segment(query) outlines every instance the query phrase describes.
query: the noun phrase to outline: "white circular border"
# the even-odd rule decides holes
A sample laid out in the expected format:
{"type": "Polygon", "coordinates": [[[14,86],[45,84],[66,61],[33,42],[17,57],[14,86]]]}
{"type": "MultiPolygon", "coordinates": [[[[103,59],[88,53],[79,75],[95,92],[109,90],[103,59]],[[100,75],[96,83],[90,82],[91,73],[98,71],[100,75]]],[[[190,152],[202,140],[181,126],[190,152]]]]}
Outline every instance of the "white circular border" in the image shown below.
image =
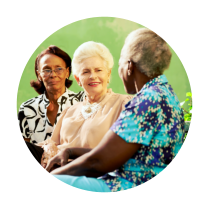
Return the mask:
{"type": "MultiPolygon", "coordinates": [[[[184,173],[191,163],[195,156],[202,142],[207,124],[207,114],[204,112],[208,110],[207,105],[209,102],[206,79],[199,61],[193,49],[184,37],[167,21],[158,15],[144,8],[127,3],[101,0],[100,1],[79,3],[75,5],[65,8],[49,16],[33,28],[21,42],[15,51],[8,65],[3,81],[3,85],[1,99],[1,113],[3,120],[3,129],[9,146],[16,160],[24,171],[29,177],[33,181],[47,192],[65,201],[76,205],[97,208],[118,208],[133,205],[146,200],[162,192],[174,183],[184,173]],[[137,187],[124,191],[112,193],[103,193],[89,192],[72,187],[59,181],[42,169],[29,152],[23,140],[19,130],[16,108],[17,91],[21,75],[30,57],[36,49],[46,38],[59,29],[69,24],[79,20],[94,17],[101,17],[101,16],[121,18],[136,22],[154,31],[166,40],[180,58],[187,72],[192,90],[193,98],[193,115],[189,133],[185,142],[178,154],[169,166],[153,179],[137,187]]],[[[31,192],[30,188],[26,188],[25,191],[31,192]]]]}

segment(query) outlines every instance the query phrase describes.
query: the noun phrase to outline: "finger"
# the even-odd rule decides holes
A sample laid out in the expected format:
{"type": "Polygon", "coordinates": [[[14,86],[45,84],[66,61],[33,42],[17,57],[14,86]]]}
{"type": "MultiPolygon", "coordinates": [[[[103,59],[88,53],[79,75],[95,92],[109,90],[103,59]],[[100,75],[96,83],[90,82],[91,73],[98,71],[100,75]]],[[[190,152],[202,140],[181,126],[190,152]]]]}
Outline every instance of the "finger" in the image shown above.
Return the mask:
{"type": "Polygon", "coordinates": [[[53,160],[49,160],[47,164],[45,169],[46,169],[49,173],[54,165],[55,164],[57,163],[53,160]]]}
{"type": "Polygon", "coordinates": [[[66,160],[61,160],[61,167],[67,164],[69,162],[66,160]]]}

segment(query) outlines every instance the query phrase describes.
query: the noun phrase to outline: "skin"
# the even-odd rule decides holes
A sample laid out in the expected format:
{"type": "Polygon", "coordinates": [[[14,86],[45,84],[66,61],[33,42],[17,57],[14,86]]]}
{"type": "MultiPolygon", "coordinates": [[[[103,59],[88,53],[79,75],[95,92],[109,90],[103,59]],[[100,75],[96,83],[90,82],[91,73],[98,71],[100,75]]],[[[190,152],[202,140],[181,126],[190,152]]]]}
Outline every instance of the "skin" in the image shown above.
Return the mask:
{"type": "MultiPolygon", "coordinates": [[[[39,64],[38,79],[43,82],[46,89],[46,96],[49,100],[50,104],[47,108],[47,116],[51,124],[54,125],[58,110],[59,104],[58,106],[57,100],[65,91],[65,81],[69,76],[69,70],[68,68],[63,71],[65,72],[60,75],[57,75],[54,71],[47,77],[42,76],[41,73],[44,69],[51,69],[53,70],[57,67],[61,67],[66,68],[66,64],[65,61],[61,58],[53,54],[45,54],[40,60],[39,64]]],[[[26,139],[24,140],[30,142],[30,139],[26,139]]]]}
{"type": "Polygon", "coordinates": [[[78,65],[79,69],[79,74],[78,76],[74,76],[79,85],[83,87],[86,95],[90,103],[99,102],[103,97],[106,94],[107,90],[108,81],[110,77],[111,71],[106,69],[103,59],[97,56],[95,57],[91,57],[84,60],[78,65]]]}
{"type": "MultiPolygon", "coordinates": [[[[128,143],[112,131],[110,129],[106,134],[101,141],[98,146],[91,150],[85,150],[81,148],[68,148],[62,151],[59,160],[56,156],[49,161],[45,169],[50,172],[55,164],[63,165],[60,168],[56,169],[51,172],[53,174],[64,174],[77,176],[98,177],[108,172],[110,172],[118,168],[123,165],[126,161],[132,157],[138,149],[140,149],[141,145],[136,143],[128,143]],[[67,158],[77,158],[72,162],[67,165],[67,158]]],[[[124,84],[126,92],[132,94],[139,92],[144,85],[150,80],[147,76],[141,73],[139,69],[137,69],[135,65],[130,58],[126,52],[125,48],[123,48],[121,54],[118,71],[121,78],[124,84]]]]}

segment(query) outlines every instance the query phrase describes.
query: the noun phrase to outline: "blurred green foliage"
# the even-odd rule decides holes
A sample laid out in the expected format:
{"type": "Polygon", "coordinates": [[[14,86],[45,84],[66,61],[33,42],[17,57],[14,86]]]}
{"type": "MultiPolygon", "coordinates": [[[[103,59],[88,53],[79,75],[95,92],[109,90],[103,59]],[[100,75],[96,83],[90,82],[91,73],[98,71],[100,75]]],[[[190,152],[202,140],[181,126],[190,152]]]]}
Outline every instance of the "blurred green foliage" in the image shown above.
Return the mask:
{"type": "MultiPolygon", "coordinates": [[[[38,54],[45,49],[50,45],[55,45],[59,47],[68,53],[72,58],[74,52],[78,46],[85,42],[90,41],[100,42],[107,46],[112,54],[114,59],[114,66],[112,70],[110,83],[109,87],[116,93],[126,94],[123,84],[118,74],[118,63],[120,55],[121,50],[124,43],[125,39],[130,32],[136,29],[145,27],[137,23],[123,19],[118,18],[106,17],[98,17],[94,18],[91,18],[78,21],[68,25],[56,31],[40,44],[31,56],[23,71],[21,79],[19,85],[17,99],[17,111],[21,104],[21,103],[29,99],[38,95],[30,86],[30,80],[36,79],[34,68],[35,59],[38,54]]],[[[180,101],[182,101],[186,92],[191,91],[189,81],[187,75],[183,66],[180,60],[172,48],[171,49],[172,53],[172,57],[170,66],[168,70],[166,70],[165,74],[169,82],[173,88],[178,97],[180,101]]],[[[73,83],[70,89],[75,92],[82,90],[77,84],[72,75],[71,76],[72,81],[73,79],[73,83]]],[[[164,34],[158,34],[161,36],[164,34]]]]}
{"type": "Polygon", "coordinates": [[[191,92],[187,92],[186,94],[186,98],[185,101],[181,102],[181,106],[183,110],[184,114],[185,127],[185,131],[184,140],[186,139],[187,135],[189,129],[192,116],[192,94],[191,92]]]}

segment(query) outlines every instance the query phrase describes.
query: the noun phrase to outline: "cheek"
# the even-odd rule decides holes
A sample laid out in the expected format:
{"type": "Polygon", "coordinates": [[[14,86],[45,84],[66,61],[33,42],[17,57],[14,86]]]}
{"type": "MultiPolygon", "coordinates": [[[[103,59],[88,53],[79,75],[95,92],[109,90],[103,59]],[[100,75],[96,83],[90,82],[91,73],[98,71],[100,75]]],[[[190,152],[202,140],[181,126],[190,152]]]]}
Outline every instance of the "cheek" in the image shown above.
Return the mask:
{"type": "Polygon", "coordinates": [[[45,83],[49,82],[48,81],[48,78],[47,77],[45,78],[42,77],[42,81],[45,83]]]}
{"type": "Polygon", "coordinates": [[[67,73],[63,73],[63,74],[58,76],[58,78],[59,78],[61,82],[65,82],[66,78],[68,78],[68,74],[67,73]]]}
{"type": "Polygon", "coordinates": [[[79,80],[83,86],[84,85],[87,83],[87,78],[85,76],[81,76],[79,79],[79,80]]]}

